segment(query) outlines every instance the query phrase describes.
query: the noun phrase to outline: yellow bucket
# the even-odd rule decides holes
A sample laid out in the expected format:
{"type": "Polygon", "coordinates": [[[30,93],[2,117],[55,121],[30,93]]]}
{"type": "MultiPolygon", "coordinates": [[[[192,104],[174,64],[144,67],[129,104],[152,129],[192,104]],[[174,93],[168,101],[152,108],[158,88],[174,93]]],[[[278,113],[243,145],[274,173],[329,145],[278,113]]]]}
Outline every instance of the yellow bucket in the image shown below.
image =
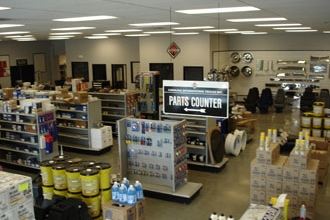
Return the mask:
{"type": "Polygon", "coordinates": [[[82,195],[85,196],[95,196],[99,194],[99,170],[95,168],[87,168],[80,171],[80,175],[82,190],[82,195]]]}
{"type": "Polygon", "coordinates": [[[55,189],[54,187],[54,194],[60,196],[67,197],[67,191],[68,193],[67,189],[55,189]]]}
{"type": "Polygon", "coordinates": [[[59,164],[55,164],[52,168],[54,183],[54,188],[57,189],[67,189],[67,185],[66,170],[66,164],[60,163],[59,164]]]}
{"type": "Polygon", "coordinates": [[[80,163],[81,166],[82,164],[82,167],[86,168],[90,168],[95,167],[93,166],[97,163],[95,161],[91,160],[82,160],[80,163]]]}
{"type": "Polygon", "coordinates": [[[111,188],[107,188],[109,189],[101,189],[100,191],[101,201],[101,205],[108,203],[111,199],[111,188]]]}
{"type": "Polygon", "coordinates": [[[81,185],[80,172],[81,168],[77,166],[74,166],[66,168],[66,172],[67,180],[68,191],[72,192],[73,193],[81,192],[81,185]]]}
{"type": "Polygon", "coordinates": [[[324,102],[314,102],[313,105],[313,112],[315,116],[323,116],[324,112],[324,102]]]}
{"type": "Polygon", "coordinates": [[[110,178],[111,165],[108,163],[102,162],[104,163],[96,163],[94,167],[98,169],[99,170],[100,180],[100,189],[106,189],[110,188],[111,184],[111,176],[110,178]]]}
{"type": "Polygon", "coordinates": [[[330,130],[323,130],[323,137],[330,138],[330,130]]]}
{"type": "Polygon", "coordinates": [[[45,160],[47,161],[42,161],[40,164],[40,168],[42,180],[42,185],[47,186],[53,186],[54,184],[53,176],[52,167],[55,163],[55,161],[53,160],[45,160]]]}
{"type": "Polygon", "coordinates": [[[66,160],[67,163],[71,165],[76,165],[80,163],[81,163],[82,159],[80,158],[70,158],[66,160]]]}
{"type": "Polygon", "coordinates": [[[307,132],[310,137],[311,135],[311,129],[309,128],[302,128],[302,131],[305,135],[307,132]]]}
{"type": "Polygon", "coordinates": [[[322,129],[312,129],[312,136],[315,137],[322,137],[322,129]]]}
{"type": "Polygon", "coordinates": [[[317,117],[313,117],[313,123],[312,121],[313,126],[311,127],[316,128],[322,128],[323,117],[319,117],[315,116],[317,117]]]}
{"type": "Polygon", "coordinates": [[[52,200],[53,194],[54,196],[54,187],[52,186],[42,186],[43,195],[44,199],[51,200],[52,200]]]}
{"type": "Polygon", "coordinates": [[[312,121],[313,113],[311,112],[307,112],[303,113],[303,114],[301,118],[301,126],[304,127],[312,127],[312,121]]]}
{"type": "Polygon", "coordinates": [[[60,155],[56,156],[52,159],[58,163],[64,162],[70,158],[70,156],[64,155],[60,155]]]}
{"type": "Polygon", "coordinates": [[[76,198],[81,199],[82,195],[81,192],[76,193],[68,191],[67,193],[67,197],[70,198],[76,198]]]}
{"type": "Polygon", "coordinates": [[[88,208],[88,212],[92,218],[94,217],[98,217],[101,213],[101,206],[100,195],[96,195],[94,196],[82,196],[83,203],[84,202],[85,202],[88,208]]]}
{"type": "Polygon", "coordinates": [[[323,127],[326,129],[330,129],[330,115],[326,115],[323,120],[323,127]]]}

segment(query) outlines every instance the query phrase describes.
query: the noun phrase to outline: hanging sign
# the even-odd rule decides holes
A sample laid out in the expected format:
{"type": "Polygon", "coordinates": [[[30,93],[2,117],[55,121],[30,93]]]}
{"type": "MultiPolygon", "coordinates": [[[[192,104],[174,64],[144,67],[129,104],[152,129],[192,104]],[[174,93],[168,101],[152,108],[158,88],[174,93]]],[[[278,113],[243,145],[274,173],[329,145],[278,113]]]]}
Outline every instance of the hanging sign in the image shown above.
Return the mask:
{"type": "Polygon", "coordinates": [[[228,118],[229,106],[229,82],[203,81],[183,81],[163,80],[163,110],[164,114],[174,114],[191,115],[209,117],[228,118]]]}
{"type": "Polygon", "coordinates": [[[168,54],[174,59],[181,51],[181,50],[178,45],[174,42],[173,41],[167,49],[168,54]]]}

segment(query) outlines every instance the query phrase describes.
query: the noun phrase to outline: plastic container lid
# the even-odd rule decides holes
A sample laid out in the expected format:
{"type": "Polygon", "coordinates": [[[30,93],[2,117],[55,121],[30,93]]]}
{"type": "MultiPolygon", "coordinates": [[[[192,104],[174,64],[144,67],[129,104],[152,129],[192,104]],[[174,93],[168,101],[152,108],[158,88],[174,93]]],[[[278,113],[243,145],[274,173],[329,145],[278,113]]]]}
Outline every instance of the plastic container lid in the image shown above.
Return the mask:
{"type": "Polygon", "coordinates": [[[95,168],[87,168],[80,171],[80,173],[81,175],[86,176],[91,176],[95,175],[99,173],[99,170],[95,168]]]}

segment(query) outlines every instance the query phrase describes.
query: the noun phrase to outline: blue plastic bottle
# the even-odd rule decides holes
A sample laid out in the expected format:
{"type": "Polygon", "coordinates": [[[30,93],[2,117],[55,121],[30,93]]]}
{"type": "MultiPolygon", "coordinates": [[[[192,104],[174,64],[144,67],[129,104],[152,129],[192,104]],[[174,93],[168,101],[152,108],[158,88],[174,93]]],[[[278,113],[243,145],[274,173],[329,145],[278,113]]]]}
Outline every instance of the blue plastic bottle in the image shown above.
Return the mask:
{"type": "Polygon", "coordinates": [[[127,204],[127,189],[125,185],[123,184],[121,184],[119,190],[119,203],[123,205],[127,204]]]}
{"type": "Polygon", "coordinates": [[[125,177],[124,177],[122,181],[122,185],[123,183],[125,185],[127,189],[129,188],[130,184],[129,180],[125,177]]]}
{"type": "Polygon", "coordinates": [[[142,200],[144,195],[143,194],[143,188],[141,183],[137,180],[134,185],[135,189],[136,189],[137,199],[138,201],[142,200]]]}
{"type": "Polygon", "coordinates": [[[115,181],[112,187],[112,191],[111,189],[112,193],[112,201],[115,202],[119,202],[119,184],[116,182],[115,181]]]}
{"type": "Polygon", "coordinates": [[[137,199],[137,194],[136,190],[133,185],[130,185],[127,191],[127,204],[132,206],[136,205],[137,199]]]}

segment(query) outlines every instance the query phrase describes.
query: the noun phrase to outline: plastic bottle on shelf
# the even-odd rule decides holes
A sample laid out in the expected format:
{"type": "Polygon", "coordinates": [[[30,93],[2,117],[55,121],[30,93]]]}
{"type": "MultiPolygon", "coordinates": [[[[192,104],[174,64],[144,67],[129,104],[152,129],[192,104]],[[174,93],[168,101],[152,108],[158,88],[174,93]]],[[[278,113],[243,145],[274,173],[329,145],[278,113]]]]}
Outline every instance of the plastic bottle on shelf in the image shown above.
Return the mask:
{"type": "Polygon", "coordinates": [[[226,219],[229,220],[234,220],[234,217],[232,215],[228,215],[230,216],[226,219]]]}
{"type": "Polygon", "coordinates": [[[122,181],[122,185],[123,183],[126,187],[127,189],[130,185],[130,182],[129,181],[125,176],[122,181]]]}
{"type": "Polygon", "coordinates": [[[136,205],[137,199],[137,194],[136,190],[133,185],[130,185],[127,191],[127,204],[132,206],[136,205]]]}
{"type": "Polygon", "coordinates": [[[127,189],[125,185],[126,184],[121,184],[119,190],[119,203],[123,205],[127,204],[127,189]]]}
{"type": "Polygon", "coordinates": [[[114,183],[111,190],[112,194],[112,201],[115,202],[119,202],[119,184],[116,182],[114,182],[114,183]]]}
{"type": "Polygon", "coordinates": [[[224,213],[221,213],[218,218],[218,220],[226,220],[226,215],[225,217],[224,213]]]}
{"type": "Polygon", "coordinates": [[[300,215],[299,220],[306,220],[306,208],[304,204],[303,203],[300,209],[300,215]]]}
{"type": "Polygon", "coordinates": [[[138,201],[142,200],[144,196],[143,193],[143,188],[141,182],[140,182],[137,180],[134,185],[134,186],[136,190],[137,195],[137,199],[138,201]]]}
{"type": "Polygon", "coordinates": [[[218,218],[218,214],[217,216],[216,212],[214,212],[210,215],[210,219],[213,220],[217,220],[218,218]]]}

